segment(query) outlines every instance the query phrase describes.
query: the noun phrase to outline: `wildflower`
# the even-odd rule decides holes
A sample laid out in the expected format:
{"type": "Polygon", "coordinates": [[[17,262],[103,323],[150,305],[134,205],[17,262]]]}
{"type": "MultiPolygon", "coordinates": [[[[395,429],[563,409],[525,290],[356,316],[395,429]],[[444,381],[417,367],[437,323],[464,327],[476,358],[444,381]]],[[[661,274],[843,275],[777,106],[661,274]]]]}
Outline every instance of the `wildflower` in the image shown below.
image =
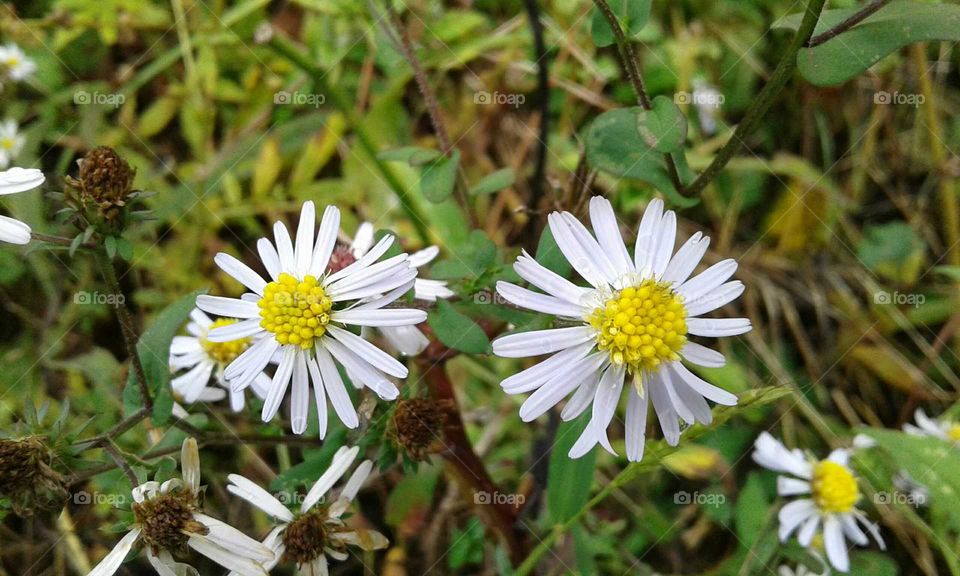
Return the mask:
{"type": "Polygon", "coordinates": [[[728,281],[738,266],[733,259],[723,260],[690,279],[710,241],[697,232],[674,254],[676,218],[672,211],[663,212],[663,201],[652,200],[641,220],[633,259],[627,252],[611,204],[598,196],[590,202],[590,216],[596,238],[568,212],[549,215],[549,227],[563,255],[591,286],[580,287],[545,268],[524,252],[513,266],[520,277],[547,294],[538,293],[507,282],[497,282],[498,294],[516,306],[578,322],[576,326],[509,334],[493,342],[494,353],[503,357],[554,356],[503,381],[500,386],[510,395],[534,391],[519,410],[523,421],[532,421],[573,392],[561,415],[564,420],[576,418],[592,404],[592,420],[569,452],[570,457],[579,458],[598,443],[612,453],[606,430],[612,419],[627,379],[633,385],[627,388],[626,443],[628,460],[642,460],[648,404],[651,400],[668,444],[677,445],[681,433],[678,418],[689,424],[712,421],[712,414],[705,398],[724,405],[735,405],[737,397],[702,380],[685,367],[682,360],[705,367],[721,367],[726,361],[720,353],[689,340],[687,336],[718,337],[742,334],[752,329],[748,318],[714,319],[700,317],[736,299],[745,289],[740,281],[728,281]]]}
{"type": "Polygon", "coordinates": [[[922,408],[917,408],[914,414],[916,425],[905,424],[902,429],[909,434],[920,436],[932,436],[951,443],[955,443],[960,442],[960,422],[956,422],[946,418],[942,418],[935,420],[928,417],[922,408]]]}
{"type": "Polygon", "coordinates": [[[293,512],[272,495],[247,478],[236,474],[230,474],[227,489],[269,515],[277,522],[262,543],[274,552],[274,560],[264,565],[269,570],[281,562],[293,562],[302,576],[328,575],[328,557],[341,561],[348,557],[347,546],[357,546],[364,550],[384,549],[388,543],[383,535],[375,531],[349,527],[342,519],[372,469],[372,462],[368,460],[359,465],[336,496],[324,498],[350,467],[359,453],[359,448],[341,447],[336,453],[330,466],[320,477],[306,495],[298,511],[293,512]]]}
{"type": "Polygon", "coordinates": [[[20,153],[24,145],[25,141],[24,137],[19,134],[17,121],[7,120],[0,123],[0,169],[6,169],[20,153]]]}
{"type": "MultiPolygon", "coordinates": [[[[197,308],[190,312],[190,321],[187,326],[188,336],[176,336],[172,341],[170,351],[170,367],[173,372],[187,371],[171,381],[171,386],[183,402],[190,404],[200,401],[207,402],[215,402],[223,399],[229,392],[231,409],[235,412],[241,412],[245,405],[244,392],[231,389],[224,375],[224,369],[249,347],[252,341],[249,337],[227,342],[210,342],[207,337],[210,330],[220,327],[236,324],[238,320],[230,318],[221,318],[215,321],[197,308]],[[212,377],[219,387],[208,387],[212,377]]],[[[252,382],[252,389],[261,399],[265,398],[270,379],[262,374],[252,382]]]]}
{"type": "Polygon", "coordinates": [[[821,531],[825,551],[830,564],[838,571],[845,572],[850,568],[846,539],[860,546],[868,546],[869,540],[860,525],[866,529],[882,549],[886,548],[877,526],[868,520],[856,506],[861,498],[856,476],[848,464],[850,452],[844,449],[835,450],[824,460],[810,459],[799,449],[790,450],[765,431],[756,439],[753,460],[767,469],[787,474],[778,477],[778,493],[782,496],[810,495],[787,503],[779,512],[779,538],[784,543],[795,530],[801,546],[810,548],[815,536],[821,531]]]}
{"type": "Polygon", "coordinates": [[[23,81],[33,74],[36,70],[36,65],[34,61],[28,57],[17,45],[11,43],[4,46],[0,46],[0,71],[4,71],[8,77],[15,81],[23,81]]]}
{"type": "Polygon", "coordinates": [[[29,436],[21,439],[0,439],[0,494],[9,501],[14,512],[23,517],[29,516],[37,509],[54,509],[61,505],[68,496],[65,486],[65,478],[51,467],[53,456],[42,438],[37,436],[29,436]]]}
{"type": "MultiPolygon", "coordinates": [[[[27,191],[38,187],[43,184],[45,177],[40,170],[15,167],[0,173],[0,196],[27,191]]],[[[0,241],[16,244],[27,244],[31,237],[31,228],[26,224],[10,217],[0,215],[0,241]]]]}
{"type": "MultiPolygon", "coordinates": [[[[414,356],[423,351],[429,343],[428,338],[414,325],[407,326],[383,327],[379,329],[391,347],[408,356],[414,356]]],[[[364,222],[358,229],[350,245],[349,252],[339,258],[336,250],[331,261],[330,271],[334,272],[343,266],[343,262],[362,257],[370,250],[374,243],[374,231],[372,223],[364,222]]],[[[433,302],[438,298],[449,298],[455,294],[446,286],[448,282],[417,277],[414,284],[414,295],[416,299],[433,302]]],[[[410,265],[418,269],[435,259],[439,252],[438,246],[431,246],[408,256],[410,265]]]]}
{"type": "Polygon", "coordinates": [[[446,410],[450,405],[430,398],[416,398],[398,401],[396,408],[391,418],[388,430],[388,435],[398,448],[405,454],[415,461],[425,461],[430,453],[430,448],[443,438],[443,429],[446,423],[446,410]]]}
{"type": "Polygon", "coordinates": [[[82,217],[83,222],[82,229],[91,224],[96,224],[105,232],[112,234],[122,230],[125,225],[130,205],[139,194],[133,187],[136,171],[112,148],[102,146],[89,151],[79,162],[79,173],[77,177],[67,177],[66,198],[72,209],[82,217]]]}
{"type": "Polygon", "coordinates": [[[384,400],[395,400],[400,391],[387,377],[405,378],[409,372],[403,364],[347,328],[351,327],[381,327],[413,326],[426,320],[425,311],[386,307],[412,288],[417,273],[404,253],[379,261],[396,239],[388,235],[357,260],[335,272],[327,273],[339,226],[340,214],[337,208],[327,206],[317,235],[315,231],[315,207],[311,201],[303,205],[295,244],[281,221],[274,225],[275,245],[266,238],[259,239],[258,250],[270,277],[269,282],[234,257],[221,252],[214,260],[223,270],[251,290],[239,299],[200,295],[196,306],[210,313],[241,320],[234,324],[211,329],[207,335],[208,342],[225,342],[252,337],[253,343],[223,370],[233,390],[242,390],[255,381],[277,353],[278,365],[268,390],[261,417],[266,422],[275,416],[292,380],[291,415],[293,433],[300,434],[306,429],[310,402],[309,391],[312,380],[321,439],[327,430],[327,396],[340,420],[349,428],[357,428],[359,421],[335,362],[342,364],[356,387],[368,387],[384,400]]]}
{"type": "Polygon", "coordinates": [[[87,576],[109,576],[115,573],[131,549],[137,546],[144,548],[149,562],[160,575],[197,573],[194,569],[174,561],[173,554],[184,553],[191,548],[240,576],[265,576],[267,572],[262,565],[274,560],[273,551],[230,526],[203,513],[201,509],[200,464],[196,441],[191,437],[183,442],[181,460],[181,479],[173,479],[163,482],[149,481],[136,487],[132,492],[134,503],[132,507],[135,520],[129,531],[105,558],[87,576]]]}

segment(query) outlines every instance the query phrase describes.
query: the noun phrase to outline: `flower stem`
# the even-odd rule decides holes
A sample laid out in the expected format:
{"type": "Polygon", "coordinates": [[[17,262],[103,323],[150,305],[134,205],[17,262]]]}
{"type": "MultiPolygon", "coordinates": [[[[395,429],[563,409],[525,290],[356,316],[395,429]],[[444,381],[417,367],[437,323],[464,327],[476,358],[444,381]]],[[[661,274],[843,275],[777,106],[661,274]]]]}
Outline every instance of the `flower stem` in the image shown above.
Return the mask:
{"type": "Polygon", "coordinates": [[[852,28],[873,14],[881,8],[890,2],[890,0],[874,0],[872,3],[864,7],[845,20],[835,26],[824,32],[811,38],[807,45],[810,48],[818,46],[852,28]]]}
{"type": "MultiPolygon", "coordinates": [[[[138,338],[131,313],[127,305],[126,298],[118,298],[118,303],[115,307],[117,319],[121,327],[121,331],[126,348],[132,364],[135,376],[145,408],[152,409],[153,403],[146,377],[137,348],[138,338]]],[[[110,291],[118,297],[123,295],[112,259],[107,255],[105,249],[95,251],[95,257],[110,291]]]]}
{"type": "Polygon", "coordinates": [[[354,130],[361,145],[370,157],[387,183],[391,187],[411,221],[422,241],[427,244],[431,243],[430,234],[426,225],[426,218],[411,198],[407,188],[393,168],[377,156],[379,150],[377,144],[350,100],[338,90],[327,80],[325,71],[312,63],[313,62],[288,40],[275,33],[266,45],[279,54],[285,57],[311,77],[316,87],[326,95],[340,111],[354,130]]]}
{"type": "Polygon", "coordinates": [[[746,138],[759,126],[759,122],[769,110],[775,98],[783,89],[795,70],[798,52],[806,44],[813,33],[826,0],[810,0],[806,7],[803,19],[794,38],[782,56],[772,76],[756,98],[732,136],[714,158],[711,163],[687,189],[687,195],[693,197],[699,196],[702,191],[719,173],[745,143],[746,138]]]}

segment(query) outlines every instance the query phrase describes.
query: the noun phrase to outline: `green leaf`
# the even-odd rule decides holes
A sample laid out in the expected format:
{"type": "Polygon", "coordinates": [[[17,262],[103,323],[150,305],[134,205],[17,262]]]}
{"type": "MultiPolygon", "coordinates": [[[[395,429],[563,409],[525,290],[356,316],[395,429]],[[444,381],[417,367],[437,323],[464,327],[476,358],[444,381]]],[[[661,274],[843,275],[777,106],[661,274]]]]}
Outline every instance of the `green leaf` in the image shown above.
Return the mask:
{"type": "Polygon", "coordinates": [[[939,266],[934,269],[936,273],[941,275],[946,278],[951,280],[960,281],[960,266],[939,266]]]}
{"type": "Polygon", "coordinates": [[[459,312],[448,302],[444,300],[438,300],[436,310],[430,312],[428,318],[428,324],[443,344],[449,347],[471,354],[485,354],[490,352],[490,341],[486,334],[473,320],[459,312]]]}
{"type": "Polygon", "coordinates": [[[421,173],[420,188],[425,198],[434,203],[440,203],[450,197],[454,189],[459,165],[460,155],[458,150],[454,150],[451,156],[443,156],[424,166],[421,173]]]}
{"type": "Polygon", "coordinates": [[[857,247],[857,256],[874,273],[891,280],[908,285],[913,284],[918,278],[923,269],[925,244],[909,224],[895,221],[886,224],[867,226],[864,231],[864,236],[857,247]]]}
{"type": "Polygon", "coordinates": [[[573,459],[568,456],[569,451],[589,423],[590,414],[586,413],[574,420],[561,423],[557,430],[550,456],[547,485],[547,502],[550,521],[552,525],[562,524],[571,518],[586,505],[593,482],[597,451],[592,450],[579,459],[573,459]]]}
{"type": "Polygon", "coordinates": [[[748,475],[743,488],[739,494],[734,514],[737,534],[741,544],[749,550],[758,540],[766,528],[769,503],[763,486],[760,474],[753,472],[748,475]]]}
{"type": "MultiPolygon", "coordinates": [[[[596,168],[619,177],[629,178],[649,183],[669,197],[672,203],[680,207],[689,207],[697,204],[699,200],[695,198],[686,198],[679,194],[674,187],[666,166],[664,155],[651,148],[642,137],[638,128],[640,114],[645,112],[641,107],[630,107],[611,110],[600,115],[591,124],[586,133],[585,142],[587,158],[590,164],[596,168]]],[[[682,153],[673,155],[679,168],[687,168],[682,153]]]]}
{"type": "Polygon", "coordinates": [[[442,156],[441,152],[437,150],[411,146],[407,146],[383,151],[377,154],[378,159],[386,161],[407,163],[416,166],[425,164],[433,161],[442,156]]]}
{"type": "MultiPolygon", "coordinates": [[[[637,36],[647,24],[651,10],[652,0],[608,0],[608,4],[616,16],[627,38],[632,38],[637,36]]],[[[604,14],[598,9],[594,9],[591,24],[591,33],[594,43],[601,48],[614,44],[615,37],[604,14]]]]}
{"type": "Polygon", "coordinates": [[[652,110],[641,110],[637,116],[637,128],[642,139],[648,146],[662,153],[669,153],[674,152],[682,148],[686,138],[687,125],[686,118],[671,98],[661,95],[654,98],[652,102],[652,110]]]}
{"type": "Polygon", "coordinates": [[[276,492],[287,492],[291,494],[300,486],[312,486],[331,464],[333,457],[338,448],[344,444],[347,433],[347,428],[339,428],[328,434],[319,449],[310,451],[309,454],[305,454],[303,461],[281,473],[271,482],[270,489],[276,492]]]}
{"type": "Polygon", "coordinates": [[[491,194],[510,187],[514,184],[516,176],[514,169],[510,168],[504,168],[486,176],[477,183],[470,191],[470,195],[480,195],[491,194]]]}
{"type": "MultiPolygon", "coordinates": [[[[895,1],[882,8],[859,24],[816,47],[801,49],[798,55],[798,67],[802,75],[813,84],[823,86],[840,84],[860,74],[884,57],[912,43],[934,41],[960,41],[960,4],[936,4],[908,1],[895,1]]],[[[819,34],[841,22],[856,12],[855,10],[829,10],[822,15],[815,33],[819,34]]],[[[774,28],[797,30],[803,14],[794,14],[774,24],[774,28]]]]}
{"type": "Polygon", "coordinates": [[[117,238],[113,236],[107,236],[104,240],[104,247],[106,251],[108,257],[112,260],[116,256],[117,252],[117,238]]]}
{"type": "MultiPolygon", "coordinates": [[[[196,296],[207,291],[196,291],[181,298],[160,312],[151,325],[142,335],[137,345],[138,352],[154,402],[153,421],[158,425],[165,423],[169,418],[172,411],[173,401],[170,389],[169,351],[171,342],[182,326],[195,306],[196,296]]],[[[123,396],[126,413],[134,412],[142,406],[134,368],[131,366],[126,389],[123,396]]]]}

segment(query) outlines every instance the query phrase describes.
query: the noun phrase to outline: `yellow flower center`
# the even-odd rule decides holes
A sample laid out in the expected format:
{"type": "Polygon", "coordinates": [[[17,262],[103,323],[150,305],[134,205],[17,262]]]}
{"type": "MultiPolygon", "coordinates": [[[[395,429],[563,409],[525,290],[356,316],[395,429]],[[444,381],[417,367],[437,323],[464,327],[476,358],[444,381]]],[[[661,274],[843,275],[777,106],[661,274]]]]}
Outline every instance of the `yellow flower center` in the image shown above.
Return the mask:
{"type": "Polygon", "coordinates": [[[0,138],[0,148],[7,150],[13,150],[15,143],[13,139],[8,137],[0,138]]]}
{"type": "Polygon", "coordinates": [[[814,468],[811,485],[812,489],[813,500],[822,512],[837,513],[844,513],[849,512],[860,498],[860,492],[855,478],[848,468],[836,462],[827,460],[819,462],[814,468]]]}
{"type": "Polygon", "coordinates": [[[333,303],[315,277],[307,275],[301,281],[286,273],[282,273],[278,281],[269,283],[265,288],[263,297],[258,301],[262,327],[273,333],[280,345],[293,344],[305,349],[313,347],[315,339],[320,337],[325,333],[333,303]]]}
{"type": "Polygon", "coordinates": [[[650,279],[634,287],[627,287],[614,294],[603,306],[596,308],[587,319],[591,326],[597,329],[597,349],[609,352],[613,364],[626,366],[634,373],[656,370],[661,363],[678,359],[678,352],[687,341],[686,312],[682,300],[667,284],[650,279]]]}
{"type": "MultiPolygon", "coordinates": [[[[250,338],[240,338],[242,339],[226,342],[210,342],[204,335],[200,337],[200,342],[207,355],[222,364],[228,364],[234,360],[248,348],[250,343],[250,338]]],[[[217,320],[212,323],[208,330],[209,331],[219,327],[232,325],[238,323],[237,319],[222,318],[217,320]]]]}
{"type": "Polygon", "coordinates": [[[956,442],[960,442],[960,424],[953,424],[947,432],[947,435],[950,440],[956,442]]]}
{"type": "Polygon", "coordinates": [[[20,61],[17,57],[11,56],[6,59],[5,64],[10,68],[14,68],[18,66],[20,62],[20,61]]]}

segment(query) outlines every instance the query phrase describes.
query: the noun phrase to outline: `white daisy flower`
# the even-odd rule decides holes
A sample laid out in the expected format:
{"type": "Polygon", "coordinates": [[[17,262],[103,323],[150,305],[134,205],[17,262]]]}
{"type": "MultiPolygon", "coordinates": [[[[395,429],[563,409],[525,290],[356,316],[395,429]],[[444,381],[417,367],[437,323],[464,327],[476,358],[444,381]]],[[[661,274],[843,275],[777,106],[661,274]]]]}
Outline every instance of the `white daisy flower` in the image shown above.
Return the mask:
{"type": "Polygon", "coordinates": [[[612,206],[602,197],[594,197],[589,206],[595,237],[569,212],[550,214],[549,227],[562,253],[591,287],[580,287],[547,269],[524,251],[513,267],[520,277],[547,294],[535,292],[507,282],[498,282],[497,292],[514,305],[577,322],[575,326],[512,334],[500,337],[493,344],[494,353],[503,357],[554,356],[503,381],[500,386],[510,395],[535,391],[521,406],[520,415],[525,422],[537,418],[573,392],[561,415],[564,420],[574,419],[592,405],[592,420],[569,452],[570,458],[580,457],[598,443],[613,454],[606,432],[627,381],[626,446],[629,461],[642,460],[648,405],[651,400],[668,444],[677,445],[680,435],[679,421],[709,423],[713,416],[705,398],[724,405],[736,405],[737,397],[702,380],[682,364],[682,359],[701,366],[718,367],[726,363],[722,354],[689,340],[687,336],[718,337],[742,334],[752,329],[748,318],[714,319],[700,317],[736,299],[745,289],[740,281],[728,281],[738,267],[734,259],[723,260],[690,279],[710,241],[698,231],[674,254],[676,217],[673,211],[664,212],[662,200],[651,201],[640,222],[633,259],[625,247],[612,206]]]}
{"type": "MultiPolygon", "coordinates": [[[[224,375],[225,367],[251,346],[252,339],[248,337],[226,342],[211,342],[206,338],[210,330],[223,326],[232,326],[240,320],[229,318],[222,318],[215,321],[198,309],[194,309],[190,315],[191,320],[187,326],[188,336],[175,336],[171,344],[170,353],[170,368],[175,373],[186,369],[186,372],[170,381],[177,398],[188,404],[198,402],[214,402],[222,400],[229,391],[231,409],[235,412],[241,412],[245,405],[245,394],[243,390],[234,391],[229,385],[224,375]],[[212,376],[218,387],[209,387],[212,376]]],[[[265,374],[261,374],[253,381],[251,386],[258,397],[264,400],[271,380],[265,374]]]]}
{"type": "Polygon", "coordinates": [[[18,132],[18,125],[16,121],[9,120],[0,123],[0,169],[6,169],[19,154],[24,146],[25,140],[18,132]]]}
{"type": "Polygon", "coordinates": [[[932,436],[951,443],[955,443],[960,442],[960,423],[951,420],[947,418],[933,419],[929,418],[922,408],[917,408],[914,414],[917,425],[905,424],[902,429],[909,434],[920,436],[932,436]]]}
{"type": "Polygon", "coordinates": [[[31,75],[36,71],[36,63],[31,59],[16,45],[11,43],[4,46],[0,46],[0,70],[5,70],[7,75],[12,79],[16,81],[22,81],[31,75]]]}
{"type": "MultiPolygon", "coordinates": [[[[379,330],[393,348],[408,356],[417,355],[427,347],[429,340],[414,324],[409,326],[383,327],[379,330]]],[[[332,272],[356,259],[363,257],[374,245],[374,229],[371,223],[365,222],[360,225],[347,253],[335,253],[330,262],[338,264],[330,267],[332,272]]],[[[417,277],[414,284],[414,295],[416,299],[433,302],[440,298],[448,298],[455,295],[447,286],[448,282],[417,277]]],[[[409,264],[415,268],[419,268],[435,259],[439,253],[438,246],[431,246],[409,255],[409,264]]]]}
{"type": "Polygon", "coordinates": [[[350,467],[359,453],[359,448],[341,447],[336,453],[330,466],[308,492],[298,512],[291,511],[280,501],[250,480],[240,475],[230,474],[227,489],[275,519],[277,523],[262,542],[274,552],[274,560],[264,565],[268,571],[282,561],[295,562],[301,576],[326,576],[328,572],[328,557],[341,561],[348,557],[347,546],[357,546],[367,551],[385,548],[389,542],[380,532],[348,527],[341,518],[347,510],[372,469],[373,463],[368,460],[360,464],[337,495],[324,498],[350,467]]]}
{"type": "MultiPolygon", "coordinates": [[[[0,173],[0,196],[18,193],[34,189],[43,184],[45,177],[39,169],[28,169],[15,167],[0,173]]],[[[0,242],[6,242],[16,244],[27,244],[31,237],[31,228],[26,224],[10,217],[0,215],[0,242]]]]}
{"type": "Polygon", "coordinates": [[[215,257],[217,265],[252,291],[239,299],[200,295],[196,306],[210,313],[241,320],[235,324],[210,329],[206,339],[211,342],[224,342],[251,337],[254,342],[223,371],[233,390],[243,390],[257,379],[277,352],[278,366],[269,386],[262,413],[263,422],[274,418],[292,380],[291,419],[293,432],[300,435],[306,429],[312,380],[322,439],[327,429],[327,397],[341,421],[349,428],[357,428],[359,420],[335,363],[343,365],[355,387],[368,387],[384,400],[395,400],[400,391],[387,377],[404,378],[409,374],[406,366],[347,328],[412,326],[427,319],[424,310],[385,308],[413,287],[417,272],[404,253],[378,262],[396,238],[386,236],[362,257],[337,272],[326,274],[339,229],[340,213],[336,207],[327,207],[317,234],[314,202],[304,203],[294,243],[282,222],[274,223],[275,245],[264,237],[258,241],[258,250],[270,278],[269,282],[234,257],[222,252],[215,257]]]}
{"type": "Polygon", "coordinates": [[[869,539],[860,526],[865,527],[881,549],[886,549],[879,530],[856,506],[861,497],[855,474],[848,465],[850,451],[843,449],[834,450],[825,460],[810,459],[799,449],[790,450],[768,433],[764,431],[756,441],[752,456],[755,462],[768,469],[787,474],[778,477],[778,493],[782,496],[810,495],[787,503],[779,512],[779,538],[784,543],[796,530],[799,544],[809,548],[816,535],[821,532],[827,558],[834,569],[845,573],[849,568],[847,539],[860,546],[869,545],[869,539]]]}
{"type": "Polygon", "coordinates": [[[200,465],[197,444],[192,437],[183,442],[181,458],[181,479],[173,479],[163,482],[149,481],[134,488],[132,508],[135,520],[129,531],[87,576],[110,576],[117,571],[132,548],[143,547],[150,563],[160,576],[197,575],[197,571],[190,566],[176,562],[171,554],[186,552],[189,547],[240,576],[265,576],[267,572],[262,565],[274,561],[274,555],[271,549],[230,526],[203,513],[201,507],[200,465]]]}

